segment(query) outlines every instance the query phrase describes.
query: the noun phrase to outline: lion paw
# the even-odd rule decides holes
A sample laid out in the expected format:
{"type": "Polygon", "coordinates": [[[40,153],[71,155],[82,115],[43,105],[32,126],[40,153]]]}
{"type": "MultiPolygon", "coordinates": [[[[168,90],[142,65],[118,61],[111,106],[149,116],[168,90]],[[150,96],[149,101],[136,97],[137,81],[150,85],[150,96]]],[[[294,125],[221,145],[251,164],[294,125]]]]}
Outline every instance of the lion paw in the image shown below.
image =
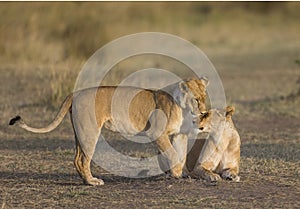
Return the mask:
{"type": "Polygon", "coordinates": [[[90,178],[92,179],[88,179],[84,182],[87,184],[94,186],[99,186],[104,185],[104,181],[102,179],[94,178],[90,178]]]}
{"type": "Polygon", "coordinates": [[[238,182],[240,181],[240,177],[238,175],[234,174],[229,171],[226,171],[222,173],[222,178],[226,180],[235,181],[233,182],[238,182]]]}
{"type": "Polygon", "coordinates": [[[204,179],[209,181],[212,182],[216,182],[221,180],[221,179],[220,175],[216,174],[211,172],[212,173],[206,174],[206,175],[204,179]]]}
{"type": "Polygon", "coordinates": [[[182,176],[182,167],[179,165],[174,166],[171,170],[171,173],[172,177],[179,178],[183,177],[182,176]]]}
{"type": "Polygon", "coordinates": [[[207,181],[214,182],[220,181],[221,179],[220,175],[217,174],[212,172],[213,171],[210,171],[202,169],[200,169],[193,171],[191,174],[191,176],[195,178],[199,178],[203,179],[207,181]]]}

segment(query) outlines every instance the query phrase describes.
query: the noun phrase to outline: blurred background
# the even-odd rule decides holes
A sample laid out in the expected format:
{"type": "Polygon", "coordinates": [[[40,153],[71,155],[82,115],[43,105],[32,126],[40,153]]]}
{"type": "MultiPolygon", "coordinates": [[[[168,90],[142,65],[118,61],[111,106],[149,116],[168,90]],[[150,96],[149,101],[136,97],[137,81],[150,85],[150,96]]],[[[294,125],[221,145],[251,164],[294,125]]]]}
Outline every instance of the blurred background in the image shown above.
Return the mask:
{"type": "MultiPolygon", "coordinates": [[[[215,66],[223,80],[226,92],[230,100],[255,100],[267,97],[287,95],[294,89],[299,75],[300,43],[299,35],[300,29],[300,2],[241,2],[237,3],[225,2],[50,2],[0,2],[0,9],[0,75],[4,83],[13,75],[19,77],[16,81],[23,85],[24,89],[29,89],[39,93],[33,96],[30,101],[37,99],[44,95],[48,98],[43,98],[45,104],[56,107],[66,95],[72,90],[77,74],[86,60],[98,49],[108,42],[125,35],[140,32],[161,32],[170,33],[181,37],[191,42],[203,50],[215,66]],[[35,81],[33,86],[27,79],[35,81]]],[[[2,94],[6,94],[9,90],[2,86],[2,94]]],[[[14,88],[8,84],[7,88],[14,88]]]]}
{"type": "Polygon", "coordinates": [[[237,3],[223,2],[103,2],[53,2],[49,3],[39,2],[22,2],[12,3],[1,2],[0,24],[1,28],[0,44],[1,62],[11,63],[32,62],[36,64],[59,63],[74,59],[85,60],[104,44],[119,37],[133,33],[153,31],[169,33],[177,35],[192,42],[208,53],[212,52],[220,54],[235,52],[243,53],[263,48],[267,49],[296,47],[299,29],[299,10],[300,4],[296,2],[241,2],[237,3]]]}

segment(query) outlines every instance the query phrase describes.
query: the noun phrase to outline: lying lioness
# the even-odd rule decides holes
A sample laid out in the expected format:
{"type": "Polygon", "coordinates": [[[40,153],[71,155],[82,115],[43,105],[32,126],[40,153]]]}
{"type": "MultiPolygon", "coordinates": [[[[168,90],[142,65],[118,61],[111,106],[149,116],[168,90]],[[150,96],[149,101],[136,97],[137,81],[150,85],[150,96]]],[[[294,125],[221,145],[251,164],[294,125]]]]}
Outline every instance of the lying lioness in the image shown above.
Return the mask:
{"type": "Polygon", "coordinates": [[[201,114],[200,124],[199,126],[201,131],[204,132],[209,133],[209,138],[205,140],[197,139],[192,150],[188,153],[187,160],[187,169],[189,170],[192,177],[201,178],[210,181],[219,181],[221,178],[229,180],[238,181],[241,179],[238,175],[239,171],[240,153],[240,137],[235,127],[231,118],[234,112],[234,107],[229,106],[224,110],[213,109],[201,114]]]}
{"type": "Polygon", "coordinates": [[[196,114],[205,108],[206,87],[208,83],[206,79],[192,79],[174,84],[169,88],[168,92],[142,89],[131,87],[101,87],[88,89],[73,93],[68,96],[63,103],[54,121],[46,127],[42,128],[33,128],[29,126],[18,116],[12,119],[9,124],[11,125],[16,124],[28,131],[36,133],[44,133],[52,131],[60,124],[67,112],[70,112],[76,141],[76,154],[74,162],[76,168],[85,183],[92,185],[104,185],[103,180],[93,177],[90,170],[90,163],[94,153],[97,142],[103,126],[113,131],[134,135],[143,132],[151,138],[155,139],[159,149],[163,155],[169,160],[169,164],[171,168],[171,174],[175,177],[180,177],[182,173],[183,162],[180,162],[176,151],[170,141],[170,137],[176,138],[177,135],[186,135],[190,129],[182,127],[189,126],[192,122],[184,118],[183,112],[190,112],[196,114]],[[130,99],[127,107],[124,107],[128,98],[130,99]]]}

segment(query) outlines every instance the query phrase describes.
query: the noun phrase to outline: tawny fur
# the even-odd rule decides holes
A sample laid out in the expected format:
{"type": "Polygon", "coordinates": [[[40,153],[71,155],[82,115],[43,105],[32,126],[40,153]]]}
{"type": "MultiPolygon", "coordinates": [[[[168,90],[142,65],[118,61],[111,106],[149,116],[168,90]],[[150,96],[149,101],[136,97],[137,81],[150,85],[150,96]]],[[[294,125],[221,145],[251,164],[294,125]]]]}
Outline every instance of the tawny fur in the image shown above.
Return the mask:
{"type": "Polygon", "coordinates": [[[240,177],[238,176],[240,159],[240,137],[235,127],[231,117],[234,112],[234,108],[230,106],[223,110],[212,109],[202,115],[199,126],[202,132],[210,133],[208,139],[196,140],[194,146],[188,154],[186,164],[191,176],[193,177],[205,179],[209,181],[217,181],[222,178],[228,180],[239,181],[240,177]]]}
{"type": "Polygon", "coordinates": [[[170,142],[170,136],[185,135],[188,133],[180,133],[184,118],[182,113],[187,107],[193,114],[197,114],[205,109],[206,87],[208,83],[206,79],[191,79],[184,82],[181,82],[170,87],[171,91],[171,96],[163,91],[158,91],[139,89],[132,87],[102,87],[83,90],[69,95],[63,103],[55,119],[48,126],[41,128],[34,128],[29,126],[19,117],[14,118],[10,121],[10,125],[16,124],[28,131],[36,133],[45,133],[54,130],[61,122],[68,111],[70,112],[75,135],[76,147],[76,153],[74,163],[79,174],[86,183],[92,185],[104,185],[103,181],[92,176],[90,168],[91,159],[94,153],[97,141],[103,126],[113,131],[121,131],[130,134],[136,134],[144,130],[149,137],[156,137],[157,130],[161,129],[160,124],[161,119],[166,119],[166,125],[159,136],[156,141],[161,152],[165,154],[171,166],[171,174],[175,177],[180,177],[182,173],[182,168],[186,161],[180,161],[176,150],[170,142]],[[122,111],[119,115],[112,111],[112,107],[115,91],[121,92],[121,98],[117,98],[117,102],[114,108],[117,112],[122,109],[123,102],[127,94],[138,91],[132,99],[128,111],[129,121],[122,111]],[[151,120],[153,110],[161,110],[164,114],[165,118],[160,118],[160,114],[151,122],[153,127],[148,133],[149,116],[151,120]]]}

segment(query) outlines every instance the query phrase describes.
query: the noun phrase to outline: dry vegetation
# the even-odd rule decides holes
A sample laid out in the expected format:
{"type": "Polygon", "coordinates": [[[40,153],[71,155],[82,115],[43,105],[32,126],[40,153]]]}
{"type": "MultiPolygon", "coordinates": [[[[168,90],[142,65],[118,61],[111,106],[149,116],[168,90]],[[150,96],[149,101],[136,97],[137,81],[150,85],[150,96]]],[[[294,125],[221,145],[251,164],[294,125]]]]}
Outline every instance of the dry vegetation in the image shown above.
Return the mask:
{"type": "MultiPolygon", "coordinates": [[[[300,117],[300,63],[300,13],[300,2],[260,3],[171,3],[167,2],[121,3],[87,3],[83,2],[53,3],[20,3],[0,2],[0,76],[1,80],[0,121],[0,208],[8,208],[111,207],[198,208],[206,207],[215,208],[297,208],[300,203],[299,197],[300,135],[299,125],[300,117]],[[214,187],[203,182],[189,179],[174,180],[163,177],[136,180],[117,177],[102,171],[95,166],[95,174],[104,178],[107,183],[104,187],[98,188],[83,186],[72,164],[74,151],[73,138],[70,122],[66,119],[56,131],[43,135],[34,135],[15,128],[7,127],[8,120],[17,113],[22,114],[29,123],[40,127],[51,120],[64,97],[72,90],[77,75],[87,58],[104,44],[121,36],[142,31],[156,31],[174,34],[191,41],[206,53],[217,69],[223,82],[228,103],[236,106],[237,111],[234,118],[242,139],[241,184],[222,182],[214,187]]],[[[145,67],[141,62],[139,66],[132,66],[128,63],[121,64],[110,77],[108,82],[117,82],[132,70],[145,67]]],[[[106,133],[116,146],[126,145],[118,136],[106,133]]],[[[130,154],[146,155],[147,153],[134,147],[125,151],[130,154]]],[[[146,65],[155,65],[155,60],[146,65]]]]}

